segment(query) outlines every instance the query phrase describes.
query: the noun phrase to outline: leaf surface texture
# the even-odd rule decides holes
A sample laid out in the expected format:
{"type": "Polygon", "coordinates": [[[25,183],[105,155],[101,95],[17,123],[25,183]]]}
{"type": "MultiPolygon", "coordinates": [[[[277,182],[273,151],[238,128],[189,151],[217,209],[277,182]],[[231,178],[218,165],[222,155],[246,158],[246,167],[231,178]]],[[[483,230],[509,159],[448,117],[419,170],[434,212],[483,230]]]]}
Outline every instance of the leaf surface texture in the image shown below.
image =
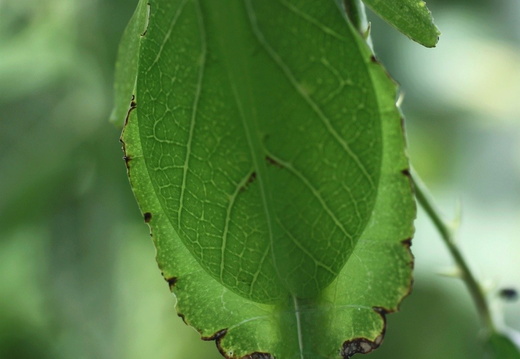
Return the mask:
{"type": "Polygon", "coordinates": [[[179,313],[207,339],[216,339],[222,354],[234,359],[254,354],[259,358],[343,358],[378,347],[384,330],[384,314],[393,311],[411,286],[411,256],[408,246],[415,211],[409,182],[403,172],[408,168],[399,114],[395,106],[395,86],[350,24],[338,2],[241,0],[203,1],[190,0],[160,1],[150,1],[150,16],[145,34],[140,36],[135,87],[125,98],[134,97],[122,138],[132,187],[145,218],[152,228],[159,266],[177,296],[179,313]]]}
{"type": "Polygon", "coordinates": [[[424,0],[363,0],[363,2],[382,18],[401,32],[413,40],[427,47],[433,47],[437,44],[440,32],[433,22],[432,16],[424,0]]]}

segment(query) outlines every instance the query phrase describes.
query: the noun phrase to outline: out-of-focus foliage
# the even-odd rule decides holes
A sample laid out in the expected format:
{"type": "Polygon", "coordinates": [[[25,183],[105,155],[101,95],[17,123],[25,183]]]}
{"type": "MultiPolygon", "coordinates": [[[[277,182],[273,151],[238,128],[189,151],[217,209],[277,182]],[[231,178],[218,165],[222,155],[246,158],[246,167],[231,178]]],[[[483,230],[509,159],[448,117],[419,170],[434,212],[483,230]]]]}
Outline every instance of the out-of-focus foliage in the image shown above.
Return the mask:
{"type": "MultiPolygon", "coordinates": [[[[120,131],[107,122],[112,104],[113,70],[118,41],[137,1],[24,0],[0,1],[0,215],[0,358],[169,358],[220,358],[212,343],[205,343],[177,317],[166,283],[159,276],[154,259],[154,251],[127,182],[118,139],[120,131]]],[[[519,83],[520,3],[515,0],[479,1],[431,0],[427,2],[443,35],[435,50],[423,49],[371,16],[375,52],[402,86],[412,162],[450,214],[457,198],[463,199],[464,216],[459,235],[461,246],[477,276],[490,288],[490,296],[503,286],[519,288],[520,220],[520,107],[517,97],[519,83]]],[[[419,217],[413,248],[416,258],[415,292],[403,302],[401,313],[389,316],[387,339],[372,358],[482,358],[475,311],[461,282],[436,276],[452,262],[426,219],[419,217]]],[[[520,329],[520,309],[518,303],[502,304],[497,298],[494,303],[506,312],[506,324],[520,329]]]]}

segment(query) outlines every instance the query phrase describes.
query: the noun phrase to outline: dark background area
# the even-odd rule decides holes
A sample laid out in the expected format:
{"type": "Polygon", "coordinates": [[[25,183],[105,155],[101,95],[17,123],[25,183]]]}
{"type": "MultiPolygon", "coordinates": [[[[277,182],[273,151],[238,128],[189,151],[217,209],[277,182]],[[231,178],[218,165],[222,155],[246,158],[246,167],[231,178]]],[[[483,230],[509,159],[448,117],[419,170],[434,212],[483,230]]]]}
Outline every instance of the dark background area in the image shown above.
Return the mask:
{"type": "MultiPolygon", "coordinates": [[[[138,1],[102,0],[0,0],[0,275],[0,358],[72,358],[127,359],[220,358],[213,344],[204,342],[175,315],[175,301],[154,262],[154,249],[129,187],[119,141],[120,129],[108,122],[112,104],[113,73],[118,41],[138,1]]],[[[443,34],[437,49],[427,49],[415,44],[369,13],[376,53],[402,88],[412,163],[431,188],[447,218],[454,218],[460,200],[463,214],[458,240],[471,266],[487,290],[498,322],[520,329],[520,304],[503,304],[494,294],[503,287],[520,287],[520,78],[520,2],[513,0],[432,0],[428,3],[443,34]]],[[[477,314],[461,281],[438,275],[452,269],[452,261],[426,217],[420,212],[412,249],[416,257],[415,287],[412,295],[403,302],[400,313],[389,316],[385,344],[368,358],[433,359],[483,358],[477,314]]]]}

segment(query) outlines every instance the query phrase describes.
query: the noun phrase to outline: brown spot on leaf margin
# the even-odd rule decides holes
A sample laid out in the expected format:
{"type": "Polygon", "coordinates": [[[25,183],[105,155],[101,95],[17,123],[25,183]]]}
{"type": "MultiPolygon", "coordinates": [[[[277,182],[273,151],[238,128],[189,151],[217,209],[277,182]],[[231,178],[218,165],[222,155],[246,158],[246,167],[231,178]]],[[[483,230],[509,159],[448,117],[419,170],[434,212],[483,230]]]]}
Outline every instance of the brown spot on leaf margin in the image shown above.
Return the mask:
{"type": "Polygon", "coordinates": [[[167,278],[166,280],[168,283],[171,291],[172,289],[173,291],[173,287],[176,285],[178,278],[176,277],[170,277],[172,278],[167,278]]]}
{"type": "Polygon", "coordinates": [[[342,355],[344,359],[349,359],[355,354],[366,354],[371,352],[375,349],[378,348],[382,341],[383,336],[382,334],[376,338],[374,342],[364,338],[357,338],[350,341],[345,342],[341,351],[341,355],[342,355]]]}
{"type": "MultiPolygon", "coordinates": [[[[405,298],[411,293],[413,286],[413,278],[410,278],[410,282],[408,286],[408,290],[401,299],[396,309],[390,309],[382,307],[373,307],[372,309],[381,316],[383,323],[383,328],[380,334],[373,340],[365,338],[357,338],[350,340],[344,342],[340,353],[344,359],[348,359],[357,354],[366,354],[371,352],[376,349],[382,344],[386,330],[387,321],[385,316],[399,310],[399,306],[404,298],[405,298]]],[[[411,242],[411,238],[408,238],[401,241],[401,242],[407,249],[410,256],[410,266],[413,268],[414,263],[413,256],[410,250],[411,242]]]]}
{"type": "Polygon", "coordinates": [[[124,123],[125,127],[128,123],[128,120],[131,113],[137,106],[137,104],[135,100],[135,95],[132,95],[130,104],[129,109],[127,112],[127,114],[124,123]]]}
{"type": "Polygon", "coordinates": [[[215,340],[217,348],[224,357],[228,359],[277,359],[269,353],[259,352],[255,352],[246,355],[239,358],[233,355],[233,353],[226,350],[221,346],[221,341],[227,333],[228,329],[226,328],[218,331],[214,334],[208,337],[201,336],[201,340],[208,341],[215,340]]]}
{"type": "Polygon", "coordinates": [[[149,212],[145,212],[143,215],[145,223],[150,223],[150,222],[152,218],[152,214],[149,212]]]}
{"type": "Polygon", "coordinates": [[[180,313],[177,313],[177,315],[181,318],[184,323],[184,324],[189,325],[186,320],[184,314],[180,313]]]}
{"type": "Polygon", "coordinates": [[[207,341],[216,340],[218,344],[218,342],[227,334],[228,329],[226,328],[218,331],[209,337],[201,337],[202,340],[207,341]]]}
{"type": "Polygon", "coordinates": [[[409,249],[412,245],[412,238],[408,238],[401,241],[402,246],[403,245],[409,249]]]}
{"type": "Polygon", "coordinates": [[[409,178],[411,178],[411,174],[409,168],[406,168],[402,170],[401,169],[401,173],[405,176],[409,178]]]}
{"type": "Polygon", "coordinates": [[[383,320],[383,329],[379,336],[374,339],[373,341],[366,338],[357,338],[350,340],[344,342],[341,350],[341,354],[344,359],[348,359],[357,354],[366,354],[371,352],[379,347],[383,341],[386,329],[386,314],[392,312],[382,307],[373,307],[373,310],[379,314],[383,320]]]}
{"type": "MultiPolygon", "coordinates": [[[[122,149],[124,154],[123,158],[125,162],[125,165],[127,169],[128,177],[130,174],[130,168],[129,164],[132,159],[131,155],[128,154],[126,149],[126,145],[124,141],[123,140],[123,134],[119,139],[122,145],[122,149]]],[[[131,113],[137,106],[137,105],[135,101],[135,95],[132,95],[130,104],[124,122],[124,128],[126,128],[128,124],[129,117],[131,113]]],[[[123,132],[124,134],[124,130],[123,128],[123,132]]]]}
{"type": "Polygon", "coordinates": [[[268,353],[254,352],[254,353],[247,355],[241,358],[242,359],[275,359],[272,355],[268,353]]]}
{"type": "Polygon", "coordinates": [[[151,5],[149,1],[146,5],[147,5],[147,14],[145,23],[144,30],[140,35],[142,37],[144,37],[146,34],[148,29],[151,12],[151,5]]]}

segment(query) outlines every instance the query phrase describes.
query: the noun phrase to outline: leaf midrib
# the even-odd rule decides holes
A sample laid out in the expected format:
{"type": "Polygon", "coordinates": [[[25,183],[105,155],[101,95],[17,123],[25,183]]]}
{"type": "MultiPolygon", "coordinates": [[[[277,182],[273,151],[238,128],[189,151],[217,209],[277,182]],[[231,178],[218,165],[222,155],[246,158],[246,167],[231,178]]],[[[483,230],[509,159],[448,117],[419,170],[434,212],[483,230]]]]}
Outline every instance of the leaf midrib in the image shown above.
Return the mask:
{"type": "MultiPolygon", "coordinates": [[[[270,194],[267,188],[266,178],[267,170],[264,160],[265,154],[265,149],[261,142],[260,133],[259,129],[257,125],[255,96],[251,93],[251,88],[250,64],[243,61],[244,57],[239,51],[244,48],[229,39],[243,38],[245,34],[237,34],[236,29],[241,29],[237,24],[238,20],[244,16],[240,14],[240,9],[243,5],[238,1],[231,6],[227,6],[225,10],[228,16],[222,17],[217,14],[213,15],[214,19],[224,19],[219,23],[221,34],[218,38],[220,47],[223,49],[227,56],[223,56],[226,72],[233,95],[233,99],[236,105],[240,115],[240,119],[244,132],[255,171],[257,172],[257,180],[259,188],[270,242],[272,259],[276,264],[272,249],[274,235],[273,230],[272,214],[270,194]],[[237,84],[243,85],[237,89],[237,84]]],[[[281,277],[276,265],[274,266],[280,279],[281,277]]]]}

